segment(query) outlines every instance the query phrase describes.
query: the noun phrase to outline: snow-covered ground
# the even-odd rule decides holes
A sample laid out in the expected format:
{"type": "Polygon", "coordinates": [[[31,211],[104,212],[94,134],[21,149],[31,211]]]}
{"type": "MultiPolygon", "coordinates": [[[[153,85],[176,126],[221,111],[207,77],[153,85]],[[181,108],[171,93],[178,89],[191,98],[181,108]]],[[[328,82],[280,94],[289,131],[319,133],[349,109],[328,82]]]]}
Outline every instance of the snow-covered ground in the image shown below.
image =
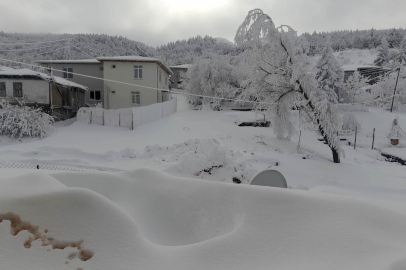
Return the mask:
{"type": "MultiPolygon", "coordinates": [[[[28,261],[30,269],[297,269],[402,269],[406,267],[406,203],[406,167],[395,163],[386,162],[377,150],[371,150],[372,130],[376,127],[375,148],[406,152],[404,140],[399,147],[392,148],[387,137],[392,121],[397,115],[378,109],[354,113],[362,127],[357,138],[357,150],[343,142],[346,158],[339,164],[333,164],[330,150],[313,132],[302,129],[301,145],[302,155],[297,150],[298,135],[290,141],[277,140],[270,128],[238,127],[236,123],[264,117],[253,112],[190,110],[181,95],[178,99],[178,112],[167,118],[138,127],[132,131],[122,128],[70,122],[60,123],[55,134],[43,140],[33,139],[18,141],[0,138],[0,164],[22,164],[20,169],[0,167],[0,215],[11,212],[30,224],[24,222],[22,228],[38,225],[39,229],[33,231],[40,240],[34,241],[29,249],[23,248],[29,234],[24,231],[15,236],[10,235],[10,223],[6,221],[0,224],[0,242],[9,244],[0,246],[1,269],[26,269],[28,261]],[[246,186],[256,173],[271,166],[284,174],[291,190],[246,186]],[[83,168],[88,172],[62,172],[26,169],[24,163],[59,168],[83,168]],[[77,257],[83,254],[95,254],[88,261],[80,261],[77,257]],[[111,168],[130,172],[96,172],[105,168],[111,168]],[[233,178],[241,179],[242,185],[233,184],[233,178]],[[59,250],[66,245],[76,246],[59,250]],[[40,246],[41,241],[49,246],[40,246]],[[50,248],[53,243],[57,248],[50,248]]],[[[400,126],[406,128],[406,114],[398,114],[400,126]]],[[[296,121],[296,128],[300,131],[300,124],[296,121]]],[[[346,138],[353,143],[353,135],[346,138]]]]}
{"type": "MultiPolygon", "coordinates": [[[[198,111],[190,110],[183,98],[179,97],[178,112],[170,117],[138,127],[132,131],[124,128],[92,125],[75,122],[62,123],[54,135],[43,140],[31,139],[22,142],[6,140],[0,149],[0,162],[23,163],[60,166],[69,165],[77,165],[125,170],[131,170],[139,168],[149,168],[165,171],[173,175],[233,183],[233,176],[238,178],[247,185],[256,173],[270,166],[277,167],[286,177],[289,185],[293,187],[301,186],[311,189],[329,191],[332,187],[336,193],[339,189],[344,193],[355,192],[367,197],[406,201],[401,190],[406,187],[405,177],[406,168],[394,163],[386,162],[377,150],[371,150],[373,128],[376,128],[375,148],[380,149],[392,148],[387,137],[391,122],[397,115],[378,109],[370,108],[369,112],[354,112],[361,125],[357,140],[357,150],[343,142],[346,157],[341,164],[332,164],[332,156],[328,147],[318,140],[316,135],[310,131],[302,130],[301,146],[303,154],[297,152],[297,135],[290,141],[277,140],[270,128],[239,127],[235,124],[264,117],[253,112],[221,111],[202,110],[198,111]],[[211,172],[203,172],[208,168],[212,168],[211,172]]],[[[20,170],[7,169],[0,177],[4,177],[21,174],[20,170]]],[[[406,128],[406,115],[399,114],[400,125],[406,128]]],[[[353,142],[353,134],[346,139],[353,142]]],[[[406,142],[402,141],[400,147],[405,147],[406,142]]],[[[296,122],[297,132],[301,126],[296,122]]],[[[396,148],[401,151],[406,148],[396,148]]]]}
{"type": "Polygon", "coordinates": [[[406,265],[406,245],[405,216],[371,204],[340,196],[296,190],[257,187],[187,179],[167,175],[160,172],[144,169],[125,173],[61,173],[49,175],[36,174],[0,181],[0,208],[11,212],[0,218],[11,218],[16,226],[10,230],[10,222],[4,220],[0,225],[0,247],[1,269],[150,269],[391,269],[403,269],[406,265]],[[32,230],[40,239],[27,246],[35,237],[24,228],[32,230]]]}
{"type": "MultiPolygon", "coordinates": [[[[341,65],[373,65],[375,60],[376,60],[378,53],[379,52],[375,49],[365,50],[355,49],[351,49],[349,50],[341,51],[332,53],[334,54],[334,55],[341,65]]],[[[315,67],[315,65],[321,56],[317,56],[310,58],[315,67]]]]}

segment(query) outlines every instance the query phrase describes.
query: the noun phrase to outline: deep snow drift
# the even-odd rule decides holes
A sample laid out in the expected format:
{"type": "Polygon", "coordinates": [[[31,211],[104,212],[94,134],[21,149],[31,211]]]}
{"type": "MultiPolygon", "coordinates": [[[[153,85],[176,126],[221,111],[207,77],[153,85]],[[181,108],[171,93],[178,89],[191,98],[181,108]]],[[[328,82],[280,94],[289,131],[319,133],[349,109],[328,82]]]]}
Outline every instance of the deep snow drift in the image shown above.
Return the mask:
{"type": "Polygon", "coordinates": [[[34,240],[30,248],[25,248],[24,243],[30,235],[25,229],[13,237],[10,232],[10,222],[4,220],[0,225],[0,253],[1,269],[173,269],[370,269],[404,269],[406,265],[406,216],[345,197],[310,193],[306,191],[236,185],[174,177],[160,172],[144,169],[123,173],[62,173],[50,175],[36,174],[0,181],[0,214],[11,212],[57,241],[75,241],[94,256],[84,261],[72,257],[71,253],[79,250],[75,247],[68,247],[64,250],[41,246],[41,240],[34,240]]]}

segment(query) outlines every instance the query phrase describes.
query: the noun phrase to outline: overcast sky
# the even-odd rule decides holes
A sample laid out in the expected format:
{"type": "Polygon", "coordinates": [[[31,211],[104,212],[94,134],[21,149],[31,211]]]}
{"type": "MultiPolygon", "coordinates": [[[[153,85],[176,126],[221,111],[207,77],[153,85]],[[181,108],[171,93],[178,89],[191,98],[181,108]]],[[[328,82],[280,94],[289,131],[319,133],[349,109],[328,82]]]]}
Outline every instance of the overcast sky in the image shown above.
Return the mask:
{"type": "Polygon", "coordinates": [[[373,27],[377,29],[406,27],[406,0],[202,0],[196,1],[190,0],[66,0],[0,0],[0,31],[9,32],[15,32],[86,33],[94,33],[124,36],[150,45],[155,46],[180,39],[185,39],[198,35],[209,35],[215,37],[222,37],[232,41],[236,31],[250,9],[260,8],[266,13],[271,16],[276,25],[285,24],[289,25],[300,33],[306,32],[351,29],[369,29],[373,27]]]}

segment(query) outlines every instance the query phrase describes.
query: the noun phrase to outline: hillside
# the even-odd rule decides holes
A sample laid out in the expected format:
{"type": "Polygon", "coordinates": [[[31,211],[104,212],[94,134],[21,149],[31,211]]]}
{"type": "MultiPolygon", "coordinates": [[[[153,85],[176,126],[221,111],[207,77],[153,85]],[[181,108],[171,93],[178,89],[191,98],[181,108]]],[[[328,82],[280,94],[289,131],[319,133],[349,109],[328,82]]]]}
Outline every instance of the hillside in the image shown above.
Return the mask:
{"type": "MultiPolygon", "coordinates": [[[[0,32],[0,58],[9,59],[29,63],[35,63],[36,60],[43,59],[79,59],[94,58],[99,56],[126,55],[134,55],[151,56],[160,58],[168,64],[173,65],[183,63],[191,63],[195,62],[196,58],[203,56],[224,55],[235,53],[235,46],[230,42],[224,39],[206,36],[203,38],[199,36],[185,40],[178,41],[169,43],[160,47],[154,48],[143,43],[120,36],[115,36],[92,34],[36,34],[8,33],[0,32]]],[[[6,65],[11,65],[8,63],[2,63],[6,65]]]]}
{"type": "Polygon", "coordinates": [[[34,34],[8,33],[0,32],[0,57],[28,63],[33,63],[37,60],[42,59],[74,59],[93,58],[98,56],[121,55],[152,55],[156,54],[155,49],[140,42],[131,40],[127,38],[119,36],[100,35],[92,34],[34,34]]]}

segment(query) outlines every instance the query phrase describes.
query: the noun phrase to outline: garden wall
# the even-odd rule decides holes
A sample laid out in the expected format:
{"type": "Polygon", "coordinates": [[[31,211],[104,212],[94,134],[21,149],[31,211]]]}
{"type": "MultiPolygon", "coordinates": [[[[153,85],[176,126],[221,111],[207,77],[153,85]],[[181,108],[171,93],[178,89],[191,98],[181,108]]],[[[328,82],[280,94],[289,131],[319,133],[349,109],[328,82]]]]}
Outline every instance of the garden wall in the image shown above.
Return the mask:
{"type": "Polygon", "coordinates": [[[127,108],[112,110],[107,110],[102,108],[88,107],[79,109],[77,113],[77,121],[89,124],[94,124],[111,126],[124,127],[132,129],[140,125],[159,120],[159,119],[170,116],[172,114],[177,111],[177,99],[173,98],[172,100],[147,106],[132,108],[127,108]]]}

